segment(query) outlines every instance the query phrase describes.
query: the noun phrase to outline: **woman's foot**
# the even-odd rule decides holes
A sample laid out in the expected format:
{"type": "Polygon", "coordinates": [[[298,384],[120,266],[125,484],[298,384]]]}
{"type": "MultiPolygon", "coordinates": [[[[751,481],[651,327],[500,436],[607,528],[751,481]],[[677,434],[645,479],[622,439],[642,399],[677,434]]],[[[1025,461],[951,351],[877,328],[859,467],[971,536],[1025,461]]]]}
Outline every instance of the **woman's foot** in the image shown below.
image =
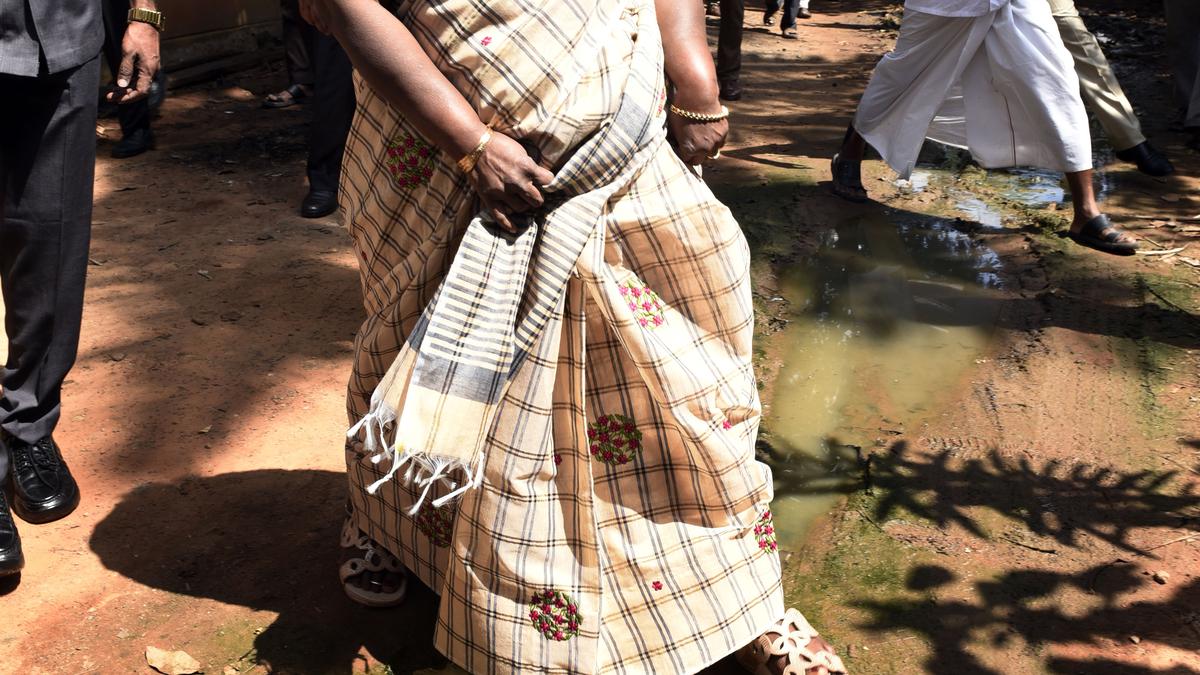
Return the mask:
{"type": "Polygon", "coordinates": [[[847,669],[828,643],[819,637],[817,632],[796,609],[788,609],[783,618],[752,643],[737,652],[737,659],[743,668],[756,675],[789,675],[794,673],[808,675],[847,675],[847,669]]]}
{"type": "Polygon", "coordinates": [[[1067,236],[1077,243],[1084,246],[1115,255],[1133,255],[1139,248],[1137,241],[1133,236],[1117,227],[1110,222],[1106,215],[1099,214],[1089,218],[1085,216],[1077,217],[1073,223],[1067,236]]]}
{"type": "Polygon", "coordinates": [[[849,201],[860,203],[870,201],[861,180],[861,162],[845,160],[839,154],[834,156],[831,164],[832,184],[832,190],[834,194],[849,201]]]}
{"type": "Polygon", "coordinates": [[[311,96],[312,92],[311,88],[307,85],[294,84],[279,92],[267,95],[264,100],[263,105],[264,108],[284,108],[301,103],[311,96]]]}
{"type": "Polygon", "coordinates": [[[341,541],[343,552],[339,574],[345,594],[352,600],[368,607],[392,607],[401,604],[405,598],[407,587],[407,571],[396,557],[377,545],[359,531],[348,516],[342,532],[341,541]]]}

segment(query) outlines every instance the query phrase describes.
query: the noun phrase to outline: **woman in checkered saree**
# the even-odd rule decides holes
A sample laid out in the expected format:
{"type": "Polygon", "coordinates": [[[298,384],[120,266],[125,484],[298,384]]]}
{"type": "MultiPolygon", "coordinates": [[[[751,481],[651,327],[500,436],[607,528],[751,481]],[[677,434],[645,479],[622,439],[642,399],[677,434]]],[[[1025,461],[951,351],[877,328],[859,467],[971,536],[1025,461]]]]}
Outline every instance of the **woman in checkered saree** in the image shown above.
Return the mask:
{"type": "Polygon", "coordinates": [[[701,3],[670,0],[403,0],[393,14],[372,0],[305,0],[306,17],[338,38],[357,66],[358,110],[346,149],[341,199],[354,241],[368,317],[359,330],[347,404],[353,426],[347,452],[351,507],[343,538],[348,554],[341,571],[348,595],[368,605],[399,603],[410,572],[441,595],[434,646],[468,672],[696,672],[733,653],[753,672],[817,675],[845,672],[832,650],[795,610],[784,612],[780,568],[770,511],[771,475],[753,456],[760,409],[751,363],[752,313],[747,245],[737,224],[690,167],[716,155],[728,130],[704,33],[701,3]]]}

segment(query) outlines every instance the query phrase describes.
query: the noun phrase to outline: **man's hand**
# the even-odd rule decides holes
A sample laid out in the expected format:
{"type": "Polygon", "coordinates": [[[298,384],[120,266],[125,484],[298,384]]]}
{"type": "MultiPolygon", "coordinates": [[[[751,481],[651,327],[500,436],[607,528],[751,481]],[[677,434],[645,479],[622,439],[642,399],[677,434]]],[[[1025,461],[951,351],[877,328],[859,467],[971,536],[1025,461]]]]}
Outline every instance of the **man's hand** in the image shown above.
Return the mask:
{"type": "Polygon", "coordinates": [[[129,22],[122,43],[123,56],[116,77],[115,88],[108,94],[107,99],[112,102],[123,104],[143,99],[147,96],[154,78],[158,72],[160,65],[159,32],[154,26],[141,22],[129,22]]]}

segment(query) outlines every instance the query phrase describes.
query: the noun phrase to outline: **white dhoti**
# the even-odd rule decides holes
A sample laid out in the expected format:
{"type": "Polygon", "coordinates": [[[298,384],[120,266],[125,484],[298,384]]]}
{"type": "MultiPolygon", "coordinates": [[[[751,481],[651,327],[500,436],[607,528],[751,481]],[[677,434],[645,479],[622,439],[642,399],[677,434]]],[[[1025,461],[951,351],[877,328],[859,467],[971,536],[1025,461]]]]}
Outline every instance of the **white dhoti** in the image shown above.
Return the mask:
{"type": "Polygon", "coordinates": [[[906,8],[895,49],[879,62],[862,97],[854,123],[856,129],[904,179],[911,174],[925,137],[968,149],[982,167],[1034,166],[1066,173],[1092,168],[1090,131],[1072,58],[1063,44],[1048,4],[1043,0],[1014,0],[980,17],[945,17],[906,8]]]}

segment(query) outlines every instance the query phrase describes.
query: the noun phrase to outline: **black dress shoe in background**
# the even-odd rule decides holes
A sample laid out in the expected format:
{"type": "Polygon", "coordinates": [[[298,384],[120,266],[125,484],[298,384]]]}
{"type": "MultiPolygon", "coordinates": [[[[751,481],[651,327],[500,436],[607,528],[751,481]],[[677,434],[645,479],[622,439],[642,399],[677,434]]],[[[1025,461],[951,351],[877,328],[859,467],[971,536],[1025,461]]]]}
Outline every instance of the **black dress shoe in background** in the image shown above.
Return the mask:
{"type": "Polygon", "coordinates": [[[333,213],[338,207],[336,193],[331,191],[323,191],[313,190],[308,193],[302,203],[300,212],[303,217],[308,218],[319,218],[333,213]]]}
{"type": "Polygon", "coordinates": [[[736,101],[742,99],[743,90],[738,79],[720,81],[719,86],[719,99],[729,101],[736,101]]]}
{"type": "Polygon", "coordinates": [[[121,139],[112,149],[111,156],[118,159],[129,158],[139,155],[154,147],[154,138],[152,132],[148,129],[137,129],[121,139]]]}
{"type": "Polygon", "coordinates": [[[803,19],[809,19],[813,16],[808,8],[800,8],[797,13],[797,17],[803,19]]]}
{"type": "Polygon", "coordinates": [[[1139,171],[1151,176],[1158,177],[1169,175],[1174,172],[1174,168],[1170,161],[1146,140],[1139,144],[1125,150],[1117,151],[1115,154],[1118,159],[1136,164],[1139,171]]]}
{"type": "Polygon", "coordinates": [[[12,511],[19,517],[28,523],[39,524],[51,522],[67,516],[78,506],[80,499],[79,489],[52,437],[45,437],[32,445],[9,436],[4,439],[10,453],[13,491],[12,511]]]}
{"type": "Polygon", "coordinates": [[[18,532],[10,511],[4,492],[0,489],[0,577],[7,576],[18,572],[24,567],[24,559],[18,532]]]}

